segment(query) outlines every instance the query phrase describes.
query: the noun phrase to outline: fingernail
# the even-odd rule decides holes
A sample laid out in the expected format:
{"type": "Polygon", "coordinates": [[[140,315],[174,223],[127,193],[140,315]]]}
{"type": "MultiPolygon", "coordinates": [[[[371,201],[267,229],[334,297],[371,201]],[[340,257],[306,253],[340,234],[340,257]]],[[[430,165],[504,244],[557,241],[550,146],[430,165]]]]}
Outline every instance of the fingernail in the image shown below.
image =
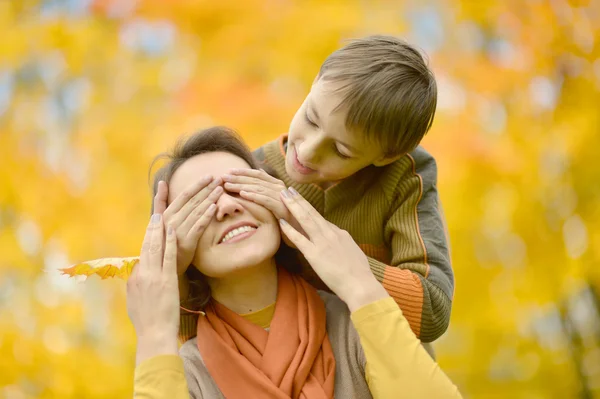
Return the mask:
{"type": "Polygon", "coordinates": [[[279,219],[280,224],[284,225],[288,225],[288,222],[287,221],[283,219],[279,219]]]}
{"type": "Polygon", "coordinates": [[[285,190],[281,190],[283,191],[281,192],[284,198],[290,198],[290,194],[287,189],[283,189],[285,190]]]}
{"type": "Polygon", "coordinates": [[[298,195],[298,193],[293,187],[289,187],[289,189],[288,189],[292,196],[294,196],[298,195]]]}
{"type": "Polygon", "coordinates": [[[170,224],[167,229],[167,235],[170,236],[173,234],[173,228],[170,224]]]}
{"type": "Polygon", "coordinates": [[[230,180],[233,176],[229,174],[226,174],[222,175],[223,180],[230,180]]]}
{"type": "Polygon", "coordinates": [[[211,212],[215,210],[216,208],[216,203],[215,205],[214,203],[210,205],[208,209],[208,212],[211,212]]]}
{"type": "Polygon", "coordinates": [[[161,214],[156,213],[152,215],[151,220],[152,223],[156,223],[160,221],[161,217],[161,214]]]}

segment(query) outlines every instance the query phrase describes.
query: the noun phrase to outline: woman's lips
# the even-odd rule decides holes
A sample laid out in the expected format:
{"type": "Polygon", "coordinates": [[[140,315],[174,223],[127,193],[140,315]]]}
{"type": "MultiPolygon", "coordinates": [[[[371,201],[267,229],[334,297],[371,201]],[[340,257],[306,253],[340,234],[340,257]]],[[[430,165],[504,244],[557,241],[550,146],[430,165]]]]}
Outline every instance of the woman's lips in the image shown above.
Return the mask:
{"type": "Polygon", "coordinates": [[[233,237],[228,240],[224,242],[222,242],[218,245],[226,244],[235,243],[245,239],[253,235],[259,229],[257,228],[250,231],[242,233],[233,237]]]}
{"type": "Polygon", "coordinates": [[[293,151],[292,156],[294,169],[301,174],[306,175],[310,174],[315,172],[315,170],[307,167],[301,164],[297,157],[297,153],[295,147],[295,146],[292,147],[293,151]]]}

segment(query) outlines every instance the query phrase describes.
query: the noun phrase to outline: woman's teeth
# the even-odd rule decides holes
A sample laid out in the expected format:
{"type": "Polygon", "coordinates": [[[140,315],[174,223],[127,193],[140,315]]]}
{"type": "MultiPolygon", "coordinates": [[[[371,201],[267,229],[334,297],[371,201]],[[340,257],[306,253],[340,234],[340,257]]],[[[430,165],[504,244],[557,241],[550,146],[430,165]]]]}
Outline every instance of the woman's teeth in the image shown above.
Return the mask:
{"type": "Polygon", "coordinates": [[[248,226],[244,226],[235,229],[231,231],[222,239],[221,243],[224,243],[230,239],[240,234],[251,231],[257,229],[254,227],[248,226]]]}

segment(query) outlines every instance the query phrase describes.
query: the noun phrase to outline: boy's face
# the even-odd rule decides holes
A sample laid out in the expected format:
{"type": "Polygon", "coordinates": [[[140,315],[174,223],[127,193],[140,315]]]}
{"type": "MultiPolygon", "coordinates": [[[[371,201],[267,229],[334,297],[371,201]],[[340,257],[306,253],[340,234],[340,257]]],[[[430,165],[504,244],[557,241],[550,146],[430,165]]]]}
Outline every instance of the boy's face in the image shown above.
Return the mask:
{"type": "Polygon", "coordinates": [[[368,141],[358,133],[349,133],[345,127],[346,111],[342,109],[334,111],[343,98],[336,90],[341,84],[319,79],[313,85],[310,92],[292,120],[289,131],[286,159],[286,171],[291,178],[300,183],[317,183],[334,182],[349,177],[361,169],[372,164],[378,164],[383,158],[383,153],[379,145],[368,141]]]}

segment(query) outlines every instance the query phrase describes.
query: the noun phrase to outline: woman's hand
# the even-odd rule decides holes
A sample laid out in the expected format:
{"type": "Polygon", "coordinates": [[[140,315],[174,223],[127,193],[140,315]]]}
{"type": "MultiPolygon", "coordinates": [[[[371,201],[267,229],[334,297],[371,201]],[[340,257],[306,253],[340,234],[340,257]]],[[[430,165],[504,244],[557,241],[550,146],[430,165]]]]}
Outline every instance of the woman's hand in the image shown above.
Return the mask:
{"type": "Polygon", "coordinates": [[[215,179],[211,176],[206,176],[183,191],[167,208],[168,190],[167,184],[161,180],[158,185],[157,193],[154,199],[154,213],[163,215],[164,223],[173,227],[175,231],[178,244],[177,259],[177,275],[183,275],[192,261],[200,238],[216,212],[216,202],[223,192],[222,181],[219,177],[215,179]]]}
{"type": "Polygon", "coordinates": [[[300,195],[292,188],[281,192],[281,199],[306,233],[307,237],[300,233],[284,220],[280,219],[281,228],[285,234],[303,254],[314,270],[325,284],[348,305],[349,309],[353,311],[363,306],[389,296],[381,284],[377,281],[372,273],[366,256],[347,231],[341,229],[326,220],[300,195]]]}
{"type": "MultiPolygon", "coordinates": [[[[290,224],[297,230],[302,232],[302,228],[281,200],[280,193],[286,189],[284,182],[270,175],[263,170],[249,169],[232,169],[229,174],[222,177],[225,183],[224,187],[227,191],[239,193],[242,198],[249,200],[268,209],[274,214],[276,218],[284,220],[290,224]]],[[[284,235],[284,240],[288,246],[294,247],[294,243],[284,235]]]]}
{"type": "Polygon", "coordinates": [[[160,214],[154,214],[147,228],[141,251],[139,264],[135,265],[127,282],[127,308],[129,317],[135,329],[138,343],[137,348],[136,365],[151,357],[163,354],[178,354],[177,337],[179,326],[179,299],[177,275],[176,271],[177,247],[176,237],[173,229],[169,227],[165,243],[164,225],[160,214]]]}

